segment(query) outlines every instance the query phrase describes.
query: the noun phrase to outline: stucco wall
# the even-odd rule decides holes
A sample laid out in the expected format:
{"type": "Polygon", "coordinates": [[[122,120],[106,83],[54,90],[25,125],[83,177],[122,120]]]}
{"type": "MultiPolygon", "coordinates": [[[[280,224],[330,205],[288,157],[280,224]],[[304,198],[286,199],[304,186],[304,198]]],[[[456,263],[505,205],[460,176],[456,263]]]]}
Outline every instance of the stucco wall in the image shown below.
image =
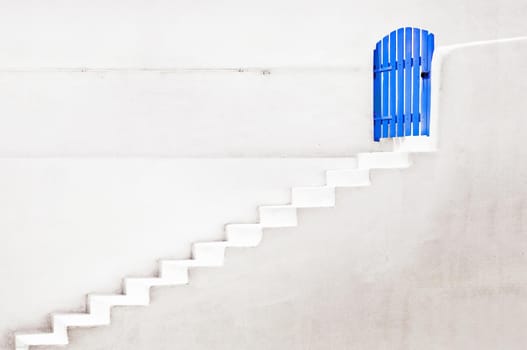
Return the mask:
{"type": "Polygon", "coordinates": [[[0,19],[0,67],[184,67],[297,66],[370,65],[372,44],[383,35],[397,27],[409,25],[428,28],[438,33],[441,45],[478,40],[524,35],[526,26],[523,16],[527,6],[523,0],[439,0],[369,1],[330,0],[322,2],[313,0],[272,0],[261,2],[238,0],[214,1],[166,0],[118,0],[110,2],[98,0],[88,2],[60,0],[45,3],[34,0],[3,1],[0,19]]]}
{"type": "Polygon", "coordinates": [[[270,1],[260,4],[238,1],[216,3],[157,1],[114,2],[31,1],[3,1],[0,16],[0,204],[0,329],[0,349],[7,346],[11,330],[46,328],[48,312],[82,309],[85,293],[118,290],[121,276],[151,273],[157,257],[186,257],[190,242],[220,238],[222,224],[236,220],[247,222],[256,219],[255,205],[288,202],[288,186],[316,184],[322,181],[322,168],[343,166],[346,160],[248,159],[244,161],[175,159],[168,156],[191,157],[314,157],[347,156],[359,151],[380,148],[370,142],[370,56],[373,43],[388,31],[405,24],[425,27],[437,32],[439,45],[525,34],[524,1],[409,1],[407,7],[395,3],[332,1],[323,3],[270,1]],[[114,159],[138,155],[143,158],[114,159]]]}
{"type": "Polygon", "coordinates": [[[59,1],[45,2],[22,0],[3,2],[0,19],[0,155],[155,155],[227,157],[234,156],[349,156],[360,150],[375,150],[371,141],[371,53],[374,43],[391,30],[403,26],[425,27],[436,33],[438,45],[525,35],[527,27],[523,14],[527,11],[525,0],[407,0],[403,2],[331,0],[327,1],[271,0],[260,3],[238,0],[216,2],[154,0],[118,1],[59,1]]]}
{"type": "Polygon", "coordinates": [[[114,71],[60,72],[56,71],[0,72],[0,156],[92,156],[253,157],[324,157],[349,156],[360,150],[376,149],[371,140],[370,82],[371,74],[369,69],[335,68],[314,67],[307,69],[273,69],[263,75],[261,70],[238,71],[231,70],[163,71],[114,71]]]}
{"type": "Polygon", "coordinates": [[[527,93],[527,82],[516,77],[527,74],[527,41],[489,45],[454,51],[445,60],[443,68],[439,153],[414,155],[414,166],[405,170],[375,172],[370,188],[338,190],[337,209],[307,209],[300,212],[300,227],[295,229],[267,229],[262,247],[251,250],[230,250],[225,269],[193,269],[190,286],[155,289],[152,306],[145,308],[116,308],[113,326],[72,332],[74,341],[67,349],[175,349],[356,349],[524,349],[527,338],[524,327],[527,321],[527,255],[527,170],[525,142],[527,123],[520,108],[527,93]]]}

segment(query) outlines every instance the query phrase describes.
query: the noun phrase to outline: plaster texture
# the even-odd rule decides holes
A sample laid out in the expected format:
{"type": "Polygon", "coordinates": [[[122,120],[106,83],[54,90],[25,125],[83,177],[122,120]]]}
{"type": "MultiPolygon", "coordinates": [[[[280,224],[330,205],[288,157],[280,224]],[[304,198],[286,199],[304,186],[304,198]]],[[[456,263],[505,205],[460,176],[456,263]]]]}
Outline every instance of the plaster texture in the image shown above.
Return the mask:
{"type": "MultiPolygon", "coordinates": [[[[387,144],[371,144],[371,51],[373,43],[392,29],[407,24],[434,30],[441,45],[526,35],[526,1],[511,0],[410,0],[403,3],[340,1],[267,1],[261,4],[236,0],[215,3],[198,1],[61,1],[3,0],[0,15],[0,282],[0,348],[10,348],[12,330],[46,329],[49,312],[83,310],[85,293],[119,290],[122,276],[152,274],[157,257],[186,258],[191,241],[221,239],[223,223],[255,221],[257,204],[283,204],[289,200],[289,186],[318,185],[323,179],[322,169],[345,167],[349,160],[343,158],[359,152],[386,149],[387,144]]],[[[476,85],[449,72],[448,99],[440,115],[466,122],[476,120],[482,136],[471,146],[471,136],[456,139],[450,158],[460,159],[459,168],[480,162],[490,165],[481,174],[495,174],[495,186],[512,186],[508,193],[523,193],[517,182],[497,183],[500,173],[522,164],[521,142],[523,122],[513,104],[525,97],[523,61],[499,52],[486,54],[486,67],[463,65],[492,75],[495,65],[502,72],[476,85]],[[507,167],[498,167],[492,157],[499,157],[507,167]],[[508,86],[497,95],[491,90],[501,86],[508,86]],[[477,89],[481,95],[470,95],[471,89],[477,89]]],[[[179,341],[143,327],[146,321],[164,324],[163,318],[152,314],[143,321],[128,319],[120,333],[110,333],[85,347],[106,346],[111,339],[124,342],[110,346],[152,348],[151,339],[159,336],[165,346],[179,341]],[[134,344],[129,338],[134,329],[141,329],[134,344]]],[[[498,204],[498,218],[516,209],[514,221],[500,221],[506,228],[524,227],[524,203],[515,196],[516,204],[498,204]]],[[[270,251],[244,263],[268,266],[275,273],[289,265],[270,251]]],[[[250,271],[234,271],[232,277],[236,291],[256,282],[271,287],[281,283],[263,275],[260,282],[239,279],[250,271]]],[[[371,210],[342,225],[352,227],[387,200],[403,200],[388,191],[368,205],[371,210]]],[[[252,320],[270,331],[250,331],[244,337],[254,342],[277,331],[264,317],[252,320]]],[[[339,236],[339,223],[320,218],[324,234],[339,236]]],[[[314,262],[313,285],[303,285],[306,293],[325,282],[314,262]]],[[[342,334],[335,331],[335,340],[319,337],[314,323],[313,341],[336,343],[342,334]]],[[[180,328],[173,313],[167,324],[167,333],[180,328]]],[[[438,163],[426,163],[443,176],[448,175],[438,163]]],[[[297,236],[286,242],[292,252],[299,243],[297,236]]],[[[198,347],[207,341],[188,333],[198,347]]],[[[205,290],[214,295],[212,274],[205,290]]],[[[313,294],[320,300],[332,293],[313,294]]],[[[479,172],[459,174],[478,178],[479,172]]],[[[504,274],[515,269],[503,264],[504,274]]],[[[219,336],[224,329],[209,328],[219,336]]],[[[287,313],[282,310],[275,317],[279,320],[287,313]]],[[[73,346],[83,343],[81,333],[73,346]]],[[[196,317],[196,325],[208,324],[196,317]]],[[[133,314],[138,310],[116,310],[133,314]]]]}
{"type": "Polygon", "coordinates": [[[372,175],[372,187],[338,191],[336,209],[301,209],[299,229],[267,229],[262,246],[255,250],[230,250],[224,269],[193,269],[190,286],[154,289],[152,306],[145,308],[116,308],[112,326],[74,332],[69,350],[136,349],[313,349],[524,349],[527,338],[524,327],[527,321],[527,152],[525,145],[527,121],[520,108],[527,94],[527,83],[518,77],[527,75],[527,41],[481,46],[454,51],[446,58],[442,68],[440,141],[438,153],[415,155],[410,169],[377,171],[372,175]]]}
{"type": "Polygon", "coordinates": [[[426,28],[437,34],[437,46],[527,35],[527,2],[523,0],[409,0],[396,1],[302,0],[272,0],[261,2],[239,0],[213,1],[163,0],[65,1],[1,0],[0,20],[0,156],[103,156],[256,157],[301,157],[352,156],[355,152],[377,150],[371,141],[371,55],[375,42],[391,31],[402,26],[426,28]]]}
{"type": "Polygon", "coordinates": [[[244,71],[230,70],[163,71],[112,70],[92,71],[16,71],[2,72],[0,68],[0,157],[13,157],[179,157],[221,158],[230,157],[260,158],[269,157],[348,157],[359,151],[380,149],[380,145],[371,142],[371,73],[369,67],[361,69],[351,67],[295,69],[272,69],[264,74],[261,69],[244,71]]]}
{"type": "Polygon", "coordinates": [[[525,35],[526,25],[523,15],[527,9],[525,0],[403,0],[399,2],[389,1],[327,0],[323,2],[314,0],[271,0],[263,2],[238,0],[213,1],[165,0],[115,0],[110,3],[104,0],[84,1],[55,0],[44,3],[36,0],[2,1],[0,17],[0,53],[0,67],[7,68],[98,68],[150,68],[155,67],[182,68],[297,67],[346,65],[367,67],[371,65],[371,46],[390,30],[407,25],[428,28],[436,32],[441,45],[525,35]]]}

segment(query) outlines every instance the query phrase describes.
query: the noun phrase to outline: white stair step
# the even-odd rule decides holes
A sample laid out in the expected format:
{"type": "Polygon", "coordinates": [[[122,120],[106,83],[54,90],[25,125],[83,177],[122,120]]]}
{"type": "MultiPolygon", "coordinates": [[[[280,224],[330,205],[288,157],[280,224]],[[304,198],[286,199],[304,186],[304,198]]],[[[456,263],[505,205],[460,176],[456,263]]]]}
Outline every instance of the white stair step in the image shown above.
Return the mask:
{"type": "Polygon", "coordinates": [[[189,280],[188,270],[188,266],[183,266],[172,263],[176,260],[161,260],[159,263],[160,275],[163,279],[167,279],[171,281],[175,284],[188,284],[189,280]]]}
{"type": "Polygon", "coordinates": [[[410,166],[411,164],[408,153],[404,152],[373,152],[371,153],[360,153],[357,157],[358,161],[358,165],[360,169],[375,169],[398,168],[405,168],[410,166]]]}
{"type": "Polygon", "coordinates": [[[263,234],[262,228],[260,224],[229,224],[225,226],[225,230],[228,243],[230,247],[254,247],[258,245],[261,241],[263,234]]]}
{"type": "Polygon", "coordinates": [[[53,317],[54,324],[59,323],[67,327],[78,327],[80,326],[89,327],[107,325],[110,323],[108,318],[101,315],[96,314],[80,313],[72,313],[70,314],[54,314],[53,317]]]}
{"type": "Polygon", "coordinates": [[[292,189],[292,205],[299,208],[320,207],[331,207],[335,206],[335,187],[330,187],[325,186],[323,187],[296,187],[292,189]]]}
{"type": "Polygon", "coordinates": [[[34,334],[24,334],[16,335],[16,350],[26,350],[29,346],[44,345],[65,345],[69,344],[67,335],[54,333],[38,333],[34,334]]]}
{"type": "Polygon", "coordinates": [[[297,214],[296,207],[290,206],[263,206],[259,207],[260,223],[262,227],[266,227],[270,228],[277,227],[293,227],[297,226],[297,214]]]}
{"type": "MultiPolygon", "coordinates": [[[[118,294],[112,294],[108,295],[90,295],[90,300],[96,301],[101,304],[106,303],[110,308],[114,306],[138,306],[149,305],[143,299],[135,297],[130,295],[118,294]]],[[[92,310],[90,307],[90,312],[92,310]]]]}
{"type": "Polygon", "coordinates": [[[228,243],[224,241],[220,241],[218,242],[200,242],[192,244],[192,255],[195,260],[205,261],[211,266],[222,266],[224,263],[225,253],[225,249],[228,243]]]}
{"type": "MultiPolygon", "coordinates": [[[[155,277],[150,277],[146,278],[125,278],[125,285],[135,285],[136,288],[140,288],[140,291],[148,290],[150,287],[161,286],[169,286],[173,285],[184,284],[180,282],[172,280],[174,279],[155,277]]],[[[125,287],[125,290],[128,290],[127,287],[125,287]]]]}
{"type": "Polygon", "coordinates": [[[91,314],[98,315],[98,317],[104,317],[110,321],[110,311],[112,306],[110,302],[104,298],[104,295],[88,295],[87,302],[87,311],[91,314]]]}
{"type": "Polygon", "coordinates": [[[350,169],[346,170],[331,170],[326,172],[326,180],[327,186],[334,187],[352,187],[369,186],[370,182],[369,169],[350,169]]]}
{"type": "Polygon", "coordinates": [[[57,318],[52,317],[52,326],[53,332],[56,336],[60,336],[68,338],[67,329],[68,325],[65,323],[63,319],[57,318]]]}
{"type": "Polygon", "coordinates": [[[150,284],[145,281],[145,279],[139,278],[124,278],[124,293],[129,301],[130,299],[133,305],[149,305],[150,301],[150,284]]]}
{"type": "Polygon", "coordinates": [[[163,263],[164,266],[173,268],[180,267],[184,267],[188,268],[193,267],[213,267],[217,266],[208,261],[199,259],[184,259],[182,260],[164,260],[163,263]]]}
{"type": "Polygon", "coordinates": [[[150,278],[126,278],[124,281],[124,289],[126,297],[134,299],[134,304],[138,303],[141,305],[148,305],[150,300],[150,291],[151,287],[158,286],[170,286],[180,284],[184,281],[175,281],[172,279],[166,278],[162,278],[152,277],[150,278]]]}

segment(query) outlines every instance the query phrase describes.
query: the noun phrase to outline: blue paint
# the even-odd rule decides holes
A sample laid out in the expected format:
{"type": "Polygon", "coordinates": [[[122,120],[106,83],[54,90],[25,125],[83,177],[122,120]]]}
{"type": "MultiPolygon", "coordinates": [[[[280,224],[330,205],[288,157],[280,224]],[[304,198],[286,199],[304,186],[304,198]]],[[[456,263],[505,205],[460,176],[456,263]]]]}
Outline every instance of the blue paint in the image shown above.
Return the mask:
{"type": "Polygon", "coordinates": [[[378,142],[381,138],[424,135],[429,136],[430,132],[430,124],[431,64],[434,48],[434,35],[425,30],[407,27],[393,31],[377,42],[373,56],[373,70],[374,140],[378,142]]]}
{"type": "MultiPolygon", "coordinates": [[[[429,135],[429,115],[426,113],[429,100],[430,90],[430,79],[423,79],[421,101],[422,120],[421,122],[422,130],[422,135],[429,135]]],[[[422,30],[422,49],[421,53],[422,61],[422,71],[424,72],[424,76],[430,69],[429,62],[427,54],[428,50],[428,39],[429,35],[427,30],[422,30]]]]}
{"type": "Polygon", "coordinates": [[[413,55],[412,59],[413,65],[413,79],[412,100],[413,98],[412,114],[413,136],[419,136],[420,112],[420,93],[419,95],[420,87],[420,44],[421,40],[420,35],[420,30],[415,28],[414,27],[413,34],[413,55]]]}
{"type": "Polygon", "coordinates": [[[408,137],[411,133],[411,85],[412,81],[411,78],[412,70],[411,72],[412,62],[412,28],[405,28],[405,57],[404,72],[405,84],[404,99],[405,103],[404,116],[404,135],[408,137]]]}
{"type": "Polygon", "coordinates": [[[380,136],[381,125],[381,118],[380,107],[381,105],[380,100],[381,96],[380,91],[380,74],[376,71],[380,69],[380,59],[379,55],[380,51],[380,40],[375,47],[373,60],[374,70],[373,74],[374,76],[374,99],[373,103],[374,107],[374,140],[379,142],[381,135],[380,136]]]}
{"type": "Polygon", "coordinates": [[[401,137],[404,136],[404,90],[403,69],[404,35],[404,27],[397,30],[397,89],[397,136],[401,137]]]}
{"type": "Polygon", "coordinates": [[[390,69],[388,60],[389,44],[389,37],[387,36],[382,39],[382,60],[381,69],[383,69],[382,73],[382,81],[383,85],[382,94],[382,137],[387,139],[388,135],[388,111],[389,81],[389,69],[390,69]]]}
{"type": "Polygon", "coordinates": [[[391,118],[389,122],[390,124],[390,137],[395,137],[396,135],[396,80],[396,30],[390,33],[389,43],[390,41],[390,59],[389,63],[391,68],[390,71],[390,86],[389,90],[390,94],[389,96],[390,110],[390,116],[391,118]]]}

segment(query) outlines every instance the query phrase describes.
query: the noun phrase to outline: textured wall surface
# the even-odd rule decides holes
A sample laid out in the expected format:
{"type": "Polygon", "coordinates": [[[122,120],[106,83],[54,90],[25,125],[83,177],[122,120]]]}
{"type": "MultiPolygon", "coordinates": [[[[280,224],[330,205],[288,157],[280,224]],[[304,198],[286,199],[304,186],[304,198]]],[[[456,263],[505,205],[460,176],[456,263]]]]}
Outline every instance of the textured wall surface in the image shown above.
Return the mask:
{"type": "Polygon", "coordinates": [[[189,286],[154,290],[154,304],[147,308],[116,308],[113,326],[73,332],[73,342],[67,349],[196,349],[497,349],[524,349],[527,338],[524,328],[527,318],[527,154],[525,144],[527,121],[520,108],[527,93],[527,83],[517,77],[527,75],[527,41],[516,43],[490,45],[455,51],[446,60],[442,72],[441,125],[441,144],[439,153],[414,156],[415,165],[408,170],[375,172],[372,177],[372,188],[339,190],[336,209],[306,210],[300,212],[300,229],[267,230],[262,247],[253,250],[229,251],[226,268],[193,270],[189,286]]]}
{"type": "Polygon", "coordinates": [[[0,155],[14,156],[69,155],[155,155],[228,157],[235,156],[349,156],[358,151],[375,149],[370,141],[371,127],[371,56],[374,43],[390,31],[402,26],[427,28],[437,34],[437,45],[443,45],[524,35],[527,31],[527,2],[523,0],[434,0],[372,1],[326,0],[270,0],[263,2],[239,0],[213,1],[157,0],[71,1],[0,0],[0,155]]]}
{"type": "Polygon", "coordinates": [[[523,0],[405,0],[399,2],[387,1],[329,0],[322,2],[314,0],[270,0],[263,2],[239,0],[212,1],[170,0],[116,0],[109,3],[103,0],[85,1],[54,0],[44,3],[37,0],[2,1],[0,21],[0,67],[194,67],[297,66],[370,65],[372,44],[386,33],[398,27],[408,25],[428,28],[438,33],[441,45],[514,36],[525,34],[526,25],[523,15],[527,5],[523,0]]]}
{"type": "Polygon", "coordinates": [[[349,156],[358,151],[378,148],[371,141],[371,73],[369,67],[364,69],[315,67],[304,69],[272,69],[264,73],[259,69],[244,71],[228,70],[162,71],[113,70],[78,72],[46,71],[0,72],[0,156],[71,156],[168,156],[191,157],[326,157],[349,156]]]}
{"type": "MultiPolygon", "coordinates": [[[[150,274],[158,257],[186,257],[191,241],[221,238],[221,225],[236,220],[248,222],[256,219],[255,205],[288,202],[288,186],[321,184],[324,168],[341,166],[341,159],[298,159],[194,160],[164,157],[312,157],[349,156],[358,151],[381,149],[370,142],[371,49],[374,42],[387,32],[404,24],[433,29],[440,45],[526,34],[525,0],[408,0],[404,7],[400,3],[333,0],[328,2],[271,0],[261,4],[237,0],[219,1],[64,1],[0,0],[0,281],[0,348],[7,348],[12,330],[46,328],[48,312],[83,309],[85,293],[118,290],[122,276],[150,274]]],[[[356,307],[375,314],[365,301],[348,291],[363,278],[369,281],[378,261],[384,261],[374,231],[364,232],[363,243],[373,250],[333,255],[328,245],[326,258],[320,266],[315,247],[339,243],[346,252],[355,246],[356,222],[374,226],[381,223],[364,221],[369,211],[352,216],[353,222],[342,221],[356,208],[342,206],[334,221],[315,210],[312,229],[318,226],[323,233],[303,242],[297,236],[269,237],[260,253],[240,251],[243,269],[212,274],[196,271],[204,286],[194,299],[185,297],[185,304],[169,303],[172,291],[157,290],[159,300],[167,292],[166,302],[143,320],[132,318],[107,330],[93,330],[108,335],[97,341],[102,348],[113,338],[121,348],[148,343],[158,336],[166,346],[181,341],[205,345],[226,334],[221,322],[242,333],[224,340],[225,347],[240,339],[280,347],[276,339],[319,342],[332,344],[345,334],[322,328],[324,324],[350,328],[322,304],[303,310],[298,298],[335,300],[331,308],[346,310],[344,296],[357,299],[356,307]],[[195,329],[210,336],[199,336],[180,324],[208,324],[197,316],[221,306],[217,288],[232,284],[233,291],[261,289],[264,299],[234,293],[231,308],[228,303],[218,315],[218,325],[195,329]],[[326,315],[320,323],[297,323],[311,309],[326,315]],[[349,283],[335,279],[348,269],[358,269],[349,283]],[[149,321],[166,324],[165,335],[147,327],[149,321]],[[251,318],[256,305],[262,305],[263,316],[251,318]],[[179,318],[178,307],[188,307],[189,317],[179,318]],[[343,297],[332,295],[341,285],[343,297]],[[168,318],[158,318],[160,310],[166,310],[168,318]],[[285,238],[284,247],[272,241],[285,238]],[[273,283],[272,274],[282,276],[273,283]],[[285,255],[285,249],[299,255],[285,255]]],[[[358,206],[376,196],[380,212],[389,214],[403,201],[391,186],[417,178],[465,181],[461,186],[487,180],[479,188],[493,195],[486,183],[504,187],[520,205],[504,200],[486,209],[498,217],[492,227],[525,228],[522,203],[516,196],[521,190],[514,181],[502,181],[511,166],[520,166],[521,120],[518,113],[510,113],[507,99],[524,96],[524,90],[508,88],[495,97],[490,88],[520,84],[524,65],[517,56],[488,52],[485,67],[476,66],[494,79],[490,82],[451,78],[470,69],[461,55],[455,55],[457,71],[445,74],[449,101],[440,112],[446,119],[477,120],[481,138],[473,145],[466,136],[450,144],[449,162],[426,161],[403,175],[385,174],[388,188],[364,192],[358,206]],[[467,174],[464,163],[483,167],[467,174]],[[515,221],[502,221],[516,209],[515,221]],[[418,176],[406,178],[420,168],[418,176]],[[498,66],[500,75],[491,71],[498,66]]],[[[470,200],[476,194],[450,190],[449,183],[433,182],[448,207],[463,193],[470,200]]],[[[469,226],[481,201],[458,204],[459,225],[469,226]]],[[[440,264],[448,276],[472,261],[462,250],[457,267],[445,257],[440,264]]],[[[378,293],[366,293],[389,309],[402,300],[378,293]]],[[[369,320],[389,327],[400,318],[389,315],[369,320]]],[[[355,328],[353,338],[383,339],[376,333],[359,334],[355,328]]],[[[506,285],[482,295],[517,292],[506,285]]],[[[515,270],[502,258],[504,280],[515,270]]],[[[81,333],[73,346],[97,347],[98,343],[84,343],[81,333]]],[[[117,315],[129,312],[139,318],[138,310],[117,310],[117,315]]],[[[376,285],[397,290],[388,280],[376,285]]],[[[413,204],[419,211],[432,210],[429,206],[413,204]]],[[[439,211],[447,224],[452,220],[444,211],[439,211]]],[[[422,235],[407,237],[417,245],[422,235]]],[[[399,232],[393,240],[397,242],[407,233],[399,232]]],[[[416,204],[425,195],[414,193],[416,204]]]]}

